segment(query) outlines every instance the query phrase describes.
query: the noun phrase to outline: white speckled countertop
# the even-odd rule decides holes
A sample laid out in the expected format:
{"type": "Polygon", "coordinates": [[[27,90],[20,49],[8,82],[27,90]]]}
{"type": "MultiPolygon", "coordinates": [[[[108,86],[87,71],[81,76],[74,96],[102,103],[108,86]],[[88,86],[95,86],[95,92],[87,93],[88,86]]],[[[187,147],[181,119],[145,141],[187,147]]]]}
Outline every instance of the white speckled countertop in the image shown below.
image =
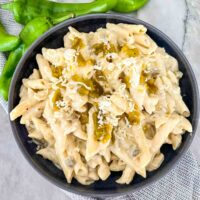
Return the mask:
{"type": "MultiPolygon", "coordinates": [[[[22,155],[14,140],[8,121],[8,117],[0,106],[0,181],[0,200],[64,200],[69,199],[64,193],[41,177],[28,163],[22,155]]],[[[200,0],[151,0],[147,6],[139,11],[131,15],[148,22],[158,28],[170,37],[184,52],[192,66],[198,81],[198,85],[200,86],[200,68],[199,70],[200,56],[199,57],[200,49],[200,0]]],[[[191,147],[192,152],[195,154],[200,163],[200,134],[199,136],[200,128],[197,134],[191,147]]]]}

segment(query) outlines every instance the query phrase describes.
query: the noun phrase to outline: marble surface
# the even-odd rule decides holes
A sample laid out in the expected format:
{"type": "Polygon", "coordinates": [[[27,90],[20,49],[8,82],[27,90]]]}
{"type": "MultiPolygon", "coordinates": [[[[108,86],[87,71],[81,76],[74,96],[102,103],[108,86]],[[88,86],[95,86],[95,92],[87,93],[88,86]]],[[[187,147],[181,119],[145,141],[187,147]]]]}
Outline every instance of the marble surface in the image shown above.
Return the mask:
{"type": "MultiPolygon", "coordinates": [[[[8,117],[0,106],[0,181],[0,199],[3,200],[46,200],[64,200],[69,199],[64,193],[41,177],[28,163],[22,155],[14,140],[8,121],[8,117]]],[[[199,68],[200,58],[199,54],[200,50],[200,0],[151,0],[149,4],[139,11],[128,15],[131,15],[150,23],[164,32],[182,49],[192,66],[198,81],[198,85],[200,86],[200,72],[199,68]]],[[[195,155],[198,161],[200,162],[200,127],[199,127],[194,141],[191,146],[191,150],[195,155]]]]}

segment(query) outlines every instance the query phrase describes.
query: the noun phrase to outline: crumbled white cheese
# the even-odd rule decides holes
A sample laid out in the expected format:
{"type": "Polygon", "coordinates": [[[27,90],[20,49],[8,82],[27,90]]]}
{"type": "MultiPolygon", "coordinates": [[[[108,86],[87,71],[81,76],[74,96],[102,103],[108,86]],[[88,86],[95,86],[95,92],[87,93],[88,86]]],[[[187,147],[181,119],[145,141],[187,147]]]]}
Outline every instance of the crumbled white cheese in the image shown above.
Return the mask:
{"type": "Polygon", "coordinates": [[[133,65],[133,67],[129,68],[129,70],[125,73],[130,74],[130,82],[131,86],[135,88],[136,87],[138,86],[140,82],[141,72],[141,66],[139,65],[133,65]]]}
{"type": "Polygon", "coordinates": [[[118,126],[119,117],[118,119],[117,117],[112,115],[108,115],[107,117],[106,115],[106,122],[114,126],[118,126]]]}
{"type": "Polygon", "coordinates": [[[60,108],[64,108],[66,105],[66,103],[64,101],[60,100],[58,101],[56,101],[56,106],[60,108]]]}
{"type": "Polygon", "coordinates": [[[102,110],[103,113],[106,113],[107,112],[107,108],[111,106],[111,101],[107,96],[103,96],[103,97],[99,99],[99,109],[102,110]]]}
{"type": "Polygon", "coordinates": [[[99,119],[98,123],[101,124],[105,123],[105,122],[114,126],[118,126],[119,117],[118,119],[118,117],[113,115],[111,111],[110,113],[111,102],[110,98],[108,96],[104,96],[99,99],[99,110],[98,121],[99,119]],[[105,116],[104,114],[106,114],[106,117],[105,118],[103,122],[103,115],[105,116]]]}
{"type": "Polygon", "coordinates": [[[136,60],[132,57],[128,58],[127,58],[122,61],[122,65],[127,66],[125,67],[129,67],[132,66],[136,64],[136,60]]]}
{"type": "Polygon", "coordinates": [[[116,67],[119,69],[123,70],[124,69],[131,69],[132,67],[136,67],[135,68],[139,66],[136,66],[136,62],[135,58],[131,57],[132,58],[128,58],[124,59],[120,62],[116,63],[116,67]]]}
{"type": "Polygon", "coordinates": [[[101,110],[99,110],[97,118],[98,118],[98,123],[99,125],[103,125],[104,123],[103,118],[103,114],[101,110]]]}

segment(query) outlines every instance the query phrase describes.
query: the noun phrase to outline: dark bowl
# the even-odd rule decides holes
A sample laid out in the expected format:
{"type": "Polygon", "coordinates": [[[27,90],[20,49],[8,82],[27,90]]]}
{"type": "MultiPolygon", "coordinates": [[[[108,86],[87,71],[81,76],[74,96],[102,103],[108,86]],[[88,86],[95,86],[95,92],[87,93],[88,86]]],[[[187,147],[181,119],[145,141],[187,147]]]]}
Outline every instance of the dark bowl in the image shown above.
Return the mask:
{"type": "Polygon", "coordinates": [[[148,34],[160,47],[164,47],[168,53],[178,60],[180,70],[183,72],[183,77],[180,82],[181,92],[184,100],[191,112],[189,119],[193,127],[193,134],[184,134],[182,143],[179,149],[173,152],[171,145],[164,144],[160,151],[166,156],[160,168],[153,172],[147,174],[146,180],[137,174],[130,185],[120,185],[114,182],[122,173],[114,173],[105,181],[100,181],[88,186],[84,186],[80,184],[75,180],[69,185],[66,181],[63,172],[57,168],[49,161],[36,154],[36,146],[27,135],[27,131],[25,127],[19,123],[19,119],[11,122],[12,130],[15,138],[22,152],[31,165],[44,177],[52,183],[67,191],[82,195],[100,197],[121,195],[134,192],[158,180],[173,168],[174,168],[180,159],[187,151],[193,139],[197,128],[199,112],[199,107],[198,100],[199,102],[197,83],[193,72],[189,63],[179,48],[163,33],[149,24],[137,19],[132,18],[121,15],[111,14],[97,14],[95,15],[90,15],[68,20],[54,27],[46,33],[31,46],[23,57],[18,65],[13,78],[9,98],[9,113],[19,102],[19,91],[22,83],[22,79],[27,77],[31,74],[33,69],[37,66],[35,58],[36,54],[41,52],[41,47],[54,48],[58,48],[63,46],[63,37],[68,31],[68,27],[72,26],[81,31],[86,32],[95,31],[100,27],[105,27],[107,22],[114,23],[144,24],[148,29],[148,34]]]}

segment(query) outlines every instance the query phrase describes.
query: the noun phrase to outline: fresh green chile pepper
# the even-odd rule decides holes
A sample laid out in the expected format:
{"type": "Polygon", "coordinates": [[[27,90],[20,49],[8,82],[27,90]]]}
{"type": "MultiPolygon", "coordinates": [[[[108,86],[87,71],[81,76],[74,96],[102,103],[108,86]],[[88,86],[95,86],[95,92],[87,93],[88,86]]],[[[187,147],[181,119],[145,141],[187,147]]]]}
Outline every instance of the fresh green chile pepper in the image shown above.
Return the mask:
{"type": "Polygon", "coordinates": [[[8,96],[10,84],[13,74],[18,63],[25,51],[25,46],[26,45],[22,44],[20,46],[11,52],[10,53],[6,62],[3,70],[0,77],[0,94],[6,101],[8,100],[8,96]]]}
{"type": "Polygon", "coordinates": [[[77,11],[78,15],[82,15],[79,13],[95,13],[106,12],[110,10],[116,6],[117,0],[96,0],[90,3],[62,3],[54,2],[46,0],[17,0],[12,2],[4,4],[1,4],[0,8],[12,11],[16,21],[22,24],[26,24],[27,23],[31,20],[37,17],[44,16],[53,18],[59,16],[63,16],[67,13],[72,13],[76,14],[77,11]]]}
{"type": "Polygon", "coordinates": [[[16,48],[20,43],[20,38],[16,36],[8,34],[5,30],[2,24],[0,22],[0,52],[3,52],[10,51],[16,48]]]}
{"type": "Polygon", "coordinates": [[[34,7],[38,7],[36,8],[47,13],[45,13],[46,15],[44,16],[48,16],[52,14],[67,12],[70,12],[82,10],[87,10],[89,9],[94,10],[92,9],[98,10],[98,9],[102,10],[102,7],[106,8],[110,10],[111,9],[116,5],[117,1],[118,0],[93,0],[92,2],[86,3],[63,3],[55,2],[47,0],[15,0],[14,2],[22,3],[28,5],[26,6],[34,7]]]}
{"type": "Polygon", "coordinates": [[[110,0],[112,1],[107,1],[107,3],[102,4],[97,7],[89,8],[85,8],[73,11],[75,17],[84,15],[88,14],[97,13],[104,13],[109,11],[116,5],[117,1],[118,0],[110,0]]]}
{"type": "Polygon", "coordinates": [[[0,77],[0,94],[6,101],[8,100],[8,96],[10,84],[13,75],[16,67],[19,61],[25,52],[28,47],[38,38],[45,32],[55,24],[60,22],[72,16],[73,15],[69,14],[62,17],[51,20],[50,19],[46,17],[42,17],[36,18],[29,22],[22,30],[20,34],[21,40],[24,42],[20,46],[10,53],[8,58],[5,64],[4,68],[0,77]]]}
{"type": "Polygon", "coordinates": [[[115,11],[125,13],[132,12],[136,10],[137,10],[145,5],[149,0],[118,0],[116,5],[113,9],[113,11],[115,11]]]}
{"type": "Polygon", "coordinates": [[[62,17],[51,19],[47,17],[38,17],[28,22],[24,27],[20,33],[20,37],[24,44],[26,44],[26,46],[29,46],[44,33],[50,29],[54,25],[63,21],[69,18],[73,17],[73,14],[69,13],[70,14],[66,13],[64,17],[62,17]]]}
{"type": "Polygon", "coordinates": [[[49,29],[53,26],[53,25],[47,17],[38,17],[28,22],[24,27],[20,33],[20,37],[23,42],[28,46],[30,45],[39,37],[49,29]]]}

